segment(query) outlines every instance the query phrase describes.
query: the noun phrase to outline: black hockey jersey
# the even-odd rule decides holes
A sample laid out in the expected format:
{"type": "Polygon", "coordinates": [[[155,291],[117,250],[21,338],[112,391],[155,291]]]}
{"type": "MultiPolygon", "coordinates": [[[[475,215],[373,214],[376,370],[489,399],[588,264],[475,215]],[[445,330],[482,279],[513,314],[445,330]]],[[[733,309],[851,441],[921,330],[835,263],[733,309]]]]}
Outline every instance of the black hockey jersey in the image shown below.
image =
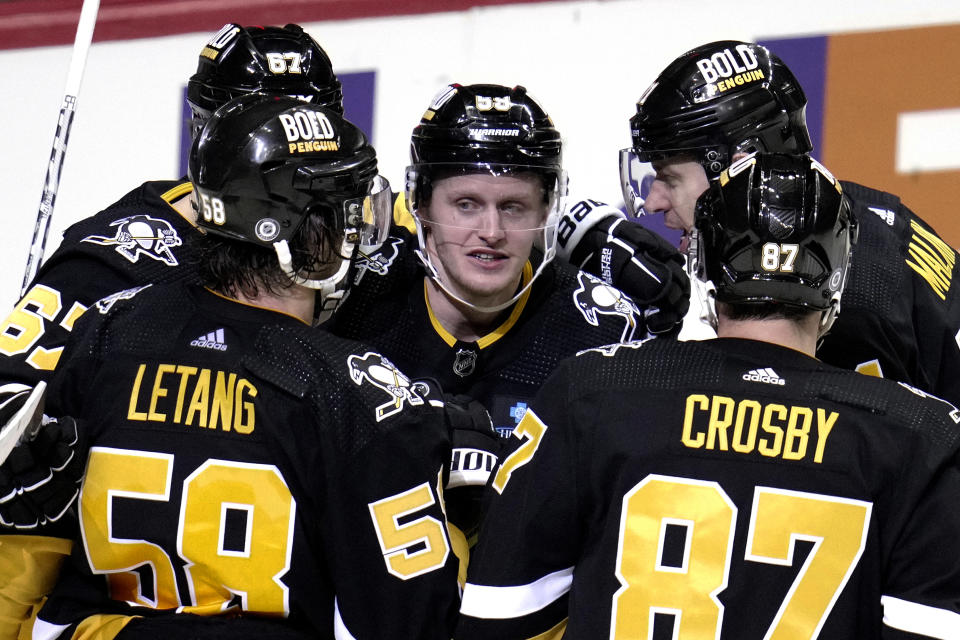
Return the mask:
{"type": "Polygon", "coordinates": [[[74,324],[81,314],[96,301],[110,294],[144,284],[196,280],[196,262],[192,246],[199,235],[192,223],[181,216],[170,204],[192,192],[192,185],[185,181],[151,181],[143,184],[106,209],[69,227],[56,251],[44,263],[27,292],[6,319],[0,332],[0,382],[14,381],[30,385],[50,377],[74,324]]]}
{"type": "Polygon", "coordinates": [[[613,638],[858,638],[955,637],[960,625],[960,486],[958,412],[948,403],[895,383],[840,370],[784,347],[748,340],[716,339],[703,342],[656,341],[586,354],[563,363],[547,383],[516,430],[515,445],[491,482],[491,502],[469,570],[457,638],[549,638],[613,638]]]}
{"type": "Polygon", "coordinates": [[[838,366],[909,383],[960,405],[960,293],[955,285],[957,253],[894,195],[843,181],[844,192],[850,199],[859,224],[859,239],[854,251],[847,284],[842,295],[840,317],[817,351],[818,358],[838,366]]]}
{"type": "MultiPolygon", "coordinates": [[[[465,394],[483,403],[490,413],[495,427],[505,438],[509,436],[536,392],[560,360],[581,350],[639,337],[643,319],[635,304],[626,295],[594,277],[556,260],[549,264],[524,296],[504,314],[493,330],[475,342],[460,342],[435,319],[426,297],[425,272],[414,252],[417,240],[398,226],[378,253],[358,260],[356,277],[358,281],[330,324],[332,333],[372,344],[412,378],[434,378],[447,394],[465,394]]],[[[532,268],[528,262],[523,274],[524,283],[531,277],[532,268]]]]}
{"type": "Polygon", "coordinates": [[[199,287],[152,285],[126,299],[116,297],[99,302],[83,317],[50,386],[54,414],[75,416],[91,447],[78,505],[80,537],[34,629],[34,638],[66,638],[84,618],[88,633],[108,615],[155,615],[177,611],[205,614],[248,612],[284,618],[322,638],[367,638],[449,638],[457,601],[457,561],[450,548],[442,506],[443,468],[451,452],[442,413],[424,400],[425,387],[413,384],[377,352],[310,327],[287,315],[231,301],[199,287]]]}

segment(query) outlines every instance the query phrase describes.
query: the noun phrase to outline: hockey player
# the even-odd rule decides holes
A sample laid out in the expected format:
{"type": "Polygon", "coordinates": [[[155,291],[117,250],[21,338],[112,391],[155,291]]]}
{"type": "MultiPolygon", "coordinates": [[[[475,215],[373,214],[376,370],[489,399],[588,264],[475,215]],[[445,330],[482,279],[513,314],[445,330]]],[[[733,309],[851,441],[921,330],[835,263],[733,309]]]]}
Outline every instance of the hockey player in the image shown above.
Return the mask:
{"type": "Polygon", "coordinates": [[[958,412],[953,406],[904,384],[861,375],[816,361],[814,347],[837,309],[851,249],[853,218],[838,182],[809,156],[754,155],[738,161],[719,177],[697,204],[700,268],[715,283],[718,338],[702,341],[652,341],[589,352],[560,364],[516,430],[517,442],[492,480],[491,501],[462,601],[457,638],[569,638],[955,638],[960,624],[960,485],[958,412]]]}
{"type": "MultiPolygon", "coordinates": [[[[796,78],[779,58],[762,46],[745,42],[724,41],[705,44],[675,59],[641,97],[631,123],[633,148],[622,151],[625,199],[634,212],[663,213],[667,227],[684,230],[683,251],[693,228],[693,206],[697,198],[731,161],[750,151],[808,152],[812,149],[805,118],[806,98],[796,78]],[[657,174],[646,195],[629,171],[636,161],[652,162],[657,174]]],[[[818,358],[836,365],[913,384],[955,403],[960,403],[960,348],[955,337],[960,323],[960,297],[953,286],[957,253],[894,195],[844,181],[844,191],[862,226],[840,320],[818,349],[818,358]]],[[[681,336],[702,334],[706,328],[695,312],[689,316],[681,336]]]]}
{"type": "MultiPolygon", "coordinates": [[[[0,379],[31,386],[50,377],[76,319],[96,301],[112,293],[144,284],[196,280],[195,243],[200,236],[195,229],[196,212],[190,207],[191,184],[186,179],[174,181],[150,181],[138,187],[105,210],[68,228],[58,249],[47,259],[30,288],[6,320],[0,336],[0,379]]],[[[324,50],[296,24],[283,27],[243,27],[230,23],[213,36],[201,52],[197,71],[187,85],[195,132],[215,109],[237,95],[263,90],[287,94],[342,112],[340,85],[324,50]],[[297,57],[297,73],[270,64],[269,60],[278,53],[297,57]]],[[[0,518],[16,516],[0,507],[0,518]]]]}
{"type": "MultiPolygon", "coordinates": [[[[332,332],[373,342],[410,376],[436,378],[446,393],[464,393],[486,405],[500,434],[508,436],[521,418],[529,401],[558,360],[586,348],[642,336],[645,331],[643,318],[633,301],[598,279],[553,260],[556,251],[557,221],[567,184],[561,161],[561,137],[546,112],[522,87],[451,84],[435,97],[412,136],[406,189],[416,227],[387,241],[376,260],[359,260],[360,284],[332,320],[332,332]]],[[[659,291],[688,286],[677,252],[670,258],[648,260],[648,269],[658,274],[644,297],[653,300],[659,291]]]]}
{"type": "MultiPolygon", "coordinates": [[[[108,294],[146,284],[196,280],[196,213],[190,205],[191,184],[184,180],[146,182],[103,211],[72,225],[0,330],[0,424],[6,424],[35,384],[50,377],[76,320],[91,305],[108,294]]],[[[282,92],[342,112],[340,84],[323,49],[296,24],[283,27],[245,27],[228,23],[212,37],[200,53],[197,70],[187,85],[195,132],[215,109],[236,95],[263,90],[282,92]],[[269,60],[279,55],[298,67],[272,65],[269,60]]],[[[49,470],[60,467],[71,450],[55,440],[63,432],[52,429],[43,431],[35,457],[50,461],[35,473],[16,473],[33,461],[28,459],[12,469],[0,466],[0,523],[17,528],[4,530],[0,544],[0,637],[12,635],[49,588],[57,566],[70,547],[55,527],[43,530],[50,535],[37,535],[40,515],[58,516],[75,496],[73,478],[49,470]]]]}
{"type": "Polygon", "coordinates": [[[343,279],[355,244],[389,229],[393,197],[363,133],[332,110],[288,97],[251,95],[229,102],[209,119],[191,153],[190,174],[200,206],[199,286],[185,283],[146,285],[100,301],[82,319],[51,382],[48,409],[77,418],[78,455],[89,449],[78,507],[80,532],[73,553],[34,628],[33,638],[120,637],[221,637],[276,637],[277,629],[319,638],[449,638],[458,598],[456,563],[445,528],[441,485],[451,446],[442,412],[425,400],[426,386],[413,384],[374,349],[312,328],[317,293],[343,279]],[[185,614],[241,616],[238,622],[205,623],[185,614]],[[244,625],[245,616],[265,616],[272,624],[244,625]]]}

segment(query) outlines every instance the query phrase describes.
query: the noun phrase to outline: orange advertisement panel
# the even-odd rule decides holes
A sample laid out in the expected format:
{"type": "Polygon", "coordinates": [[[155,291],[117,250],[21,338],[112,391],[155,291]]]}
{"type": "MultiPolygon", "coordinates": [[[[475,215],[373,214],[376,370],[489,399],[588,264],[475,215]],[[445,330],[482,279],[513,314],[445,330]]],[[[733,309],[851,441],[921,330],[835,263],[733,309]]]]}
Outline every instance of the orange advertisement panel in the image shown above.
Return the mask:
{"type": "Polygon", "coordinates": [[[819,150],[820,159],[836,176],[899,195],[904,203],[930,224],[955,248],[960,247],[960,148],[946,149],[939,148],[958,138],[959,118],[942,119],[949,128],[938,137],[927,132],[923,139],[930,149],[929,156],[954,158],[943,166],[913,168],[901,172],[897,170],[897,145],[919,144],[905,136],[903,116],[947,113],[960,114],[960,78],[951,62],[960,59],[960,25],[943,26],[828,36],[827,45],[822,146],[819,150]]]}

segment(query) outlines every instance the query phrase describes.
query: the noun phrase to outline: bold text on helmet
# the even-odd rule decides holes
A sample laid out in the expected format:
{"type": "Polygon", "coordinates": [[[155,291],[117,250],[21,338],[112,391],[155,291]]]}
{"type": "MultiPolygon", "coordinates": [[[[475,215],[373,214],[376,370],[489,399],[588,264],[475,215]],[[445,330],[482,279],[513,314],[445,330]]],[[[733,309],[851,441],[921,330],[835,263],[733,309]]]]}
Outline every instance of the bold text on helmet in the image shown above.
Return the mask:
{"type": "Polygon", "coordinates": [[[311,140],[329,140],[335,137],[336,133],[328,118],[322,113],[310,110],[296,110],[292,113],[285,113],[278,116],[280,122],[284,130],[288,142],[292,142],[311,140]]]}
{"type": "Polygon", "coordinates": [[[736,74],[740,74],[757,68],[759,64],[755,54],[751,47],[747,45],[738,45],[733,52],[729,48],[713,54],[710,58],[699,59],[696,63],[706,83],[713,83],[722,78],[729,78],[736,74]]]}

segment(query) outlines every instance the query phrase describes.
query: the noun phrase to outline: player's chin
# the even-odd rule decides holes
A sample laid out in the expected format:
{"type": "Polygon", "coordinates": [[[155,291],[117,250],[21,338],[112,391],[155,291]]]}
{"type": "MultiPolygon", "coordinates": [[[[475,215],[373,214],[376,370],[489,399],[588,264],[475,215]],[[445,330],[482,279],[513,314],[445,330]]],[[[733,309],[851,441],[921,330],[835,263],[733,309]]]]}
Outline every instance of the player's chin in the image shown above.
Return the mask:
{"type": "Polygon", "coordinates": [[[492,306],[509,299],[515,294],[519,280],[519,272],[515,274],[506,272],[497,274],[475,274],[465,282],[465,288],[469,293],[469,297],[475,300],[482,306],[492,306]]]}

